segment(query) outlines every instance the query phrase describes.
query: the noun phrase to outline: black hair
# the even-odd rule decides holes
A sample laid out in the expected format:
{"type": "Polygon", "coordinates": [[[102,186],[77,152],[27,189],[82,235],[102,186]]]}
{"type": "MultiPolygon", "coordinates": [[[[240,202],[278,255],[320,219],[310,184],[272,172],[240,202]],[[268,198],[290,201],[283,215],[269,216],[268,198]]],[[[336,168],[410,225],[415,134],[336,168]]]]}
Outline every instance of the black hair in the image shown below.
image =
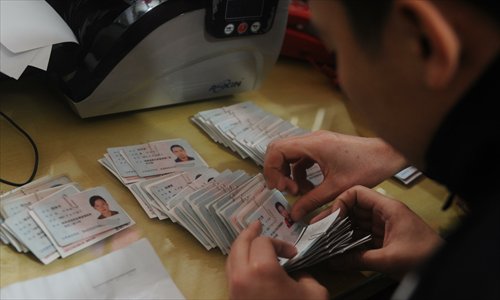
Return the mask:
{"type": "Polygon", "coordinates": [[[180,146],[182,145],[175,144],[171,146],[170,149],[173,153],[173,148],[177,147],[182,149],[185,150],[184,147],[180,146]]]}
{"type": "MultiPolygon", "coordinates": [[[[384,27],[391,8],[396,0],[341,0],[344,8],[348,17],[349,22],[357,39],[362,45],[370,50],[376,50],[379,44],[384,27]]],[[[480,10],[485,14],[489,16],[499,25],[500,23],[500,1],[496,0],[460,0],[464,3],[469,4],[480,10]]]]}
{"type": "Polygon", "coordinates": [[[91,197],[90,196],[89,201],[90,205],[93,207],[95,206],[95,202],[98,200],[103,200],[105,202],[107,201],[102,197],[98,195],[95,195],[91,197]]]}
{"type": "Polygon", "coordinates": [[[285,208],[285,210],[286,210],[285,206],[281,203],[280,202],[276,202],[275,204],[275,208],[279,211],[279,207],[285,208]]]}
{"type": "Polygon", "coordinates": [[[485,15],[487,15],[494,21],[495,21],[497,26],[500,26],[500,1],[496,0],[463,0],[461,1],[475,7],[482,11],[485,15]]]}
{"type": "Polygon", "coordinates": [[[378,0],[374,1],[370,0],[369,1],[363,0],[342,0],[342,4],[345,10],[354,33],[357,39],[365,46],[371,48],[370,50],[376,49],[379,43],[389,12],[394,0],[378,0]]]}

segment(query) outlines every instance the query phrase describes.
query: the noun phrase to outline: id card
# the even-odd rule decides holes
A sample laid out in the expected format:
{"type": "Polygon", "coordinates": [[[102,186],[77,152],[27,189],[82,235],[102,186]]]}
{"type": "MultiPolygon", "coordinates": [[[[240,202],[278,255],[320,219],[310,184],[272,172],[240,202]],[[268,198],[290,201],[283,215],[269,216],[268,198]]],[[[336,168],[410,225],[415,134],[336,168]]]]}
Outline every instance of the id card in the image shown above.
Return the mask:
{"type": "Polygon", "coordinates": [[[13,234],[41,261],[45,264],[47,264],[58,258],[59,255],[56,249],[52,244],[40,227],[39,227],[26,210],[15,215],[5,220],[5,225],[9,227],[13,234]]]}
{"type": "Polygon", "coordinates": [[[247,225],[258,219],[262,224],[263,230],[262,235],[282,240],[293,244],[297,240],[305,226],[303,223],[293,221],[289,215],[290,207],[287,201],[280,192],[275,192],[261,206],[244,221],[247,225]]]}
{"type": "Polygon", "coordinates": [[[50,196],[32,206],[32,212],[36,214],[59,245],[64,246],[125,224],[130,223],[131,220],[114,199],[104,188],[100,187],[88,190],[69,196],[63,193],[57,193],[50,196]]]}

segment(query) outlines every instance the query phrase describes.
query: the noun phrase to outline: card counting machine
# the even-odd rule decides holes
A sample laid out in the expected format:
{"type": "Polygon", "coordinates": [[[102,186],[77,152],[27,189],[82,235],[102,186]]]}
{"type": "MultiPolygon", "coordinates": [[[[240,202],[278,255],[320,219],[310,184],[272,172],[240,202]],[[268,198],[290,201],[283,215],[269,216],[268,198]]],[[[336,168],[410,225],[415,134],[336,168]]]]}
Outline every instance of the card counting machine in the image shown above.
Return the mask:
{"type": "Polygon", "coordinates": [[[60,86],[74,110],[82,117],[88,117],[213,98],[255,89],[259,86],[278,58],[286,28],[288,0],[85,0],[46,0],[63,17],[78,38],[80,45],[63,45],[54,49],[51,57],[52,73],[56,73],[60,86]]]}

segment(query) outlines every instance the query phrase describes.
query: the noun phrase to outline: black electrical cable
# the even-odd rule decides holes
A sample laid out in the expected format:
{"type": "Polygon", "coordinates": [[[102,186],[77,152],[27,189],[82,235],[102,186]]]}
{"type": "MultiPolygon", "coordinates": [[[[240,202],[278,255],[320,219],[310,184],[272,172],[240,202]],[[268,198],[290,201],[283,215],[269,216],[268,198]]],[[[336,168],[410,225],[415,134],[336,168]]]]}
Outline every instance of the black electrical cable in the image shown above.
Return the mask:
{"type": "Polygon", "coordinates": [[[23,183],[17,183],[6,180],[0,178],[0,182],[8,185],[15,186],[21,186],[26,184],[32,181],[36,175],[38,167],[39,157],[38,151],[37,147],[35,143],[28,133],[25,131],[10,118],[2,112],[0,112],[1,116],[5,118],[8,122],[18,130],[28,139],[32,146],[34,151],[35,158],[33,170],[31,176],[23,183]]]}

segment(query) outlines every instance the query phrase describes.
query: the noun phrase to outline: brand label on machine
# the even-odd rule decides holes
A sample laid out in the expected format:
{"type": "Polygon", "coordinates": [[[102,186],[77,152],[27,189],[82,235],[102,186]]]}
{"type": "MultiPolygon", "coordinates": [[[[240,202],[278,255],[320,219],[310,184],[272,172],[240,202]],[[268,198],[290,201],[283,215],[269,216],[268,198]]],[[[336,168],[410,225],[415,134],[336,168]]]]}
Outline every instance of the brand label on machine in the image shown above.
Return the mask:
{"type": "Polygon", "coordinates": [[[237,88],[241,86],[242,82],[242,80],[235,81],[230,79],[228,79],[221,82],[214,84],[209,88],[209,92],[214,93],[218,93],[225,90],[233,88],[237,88]]]}

